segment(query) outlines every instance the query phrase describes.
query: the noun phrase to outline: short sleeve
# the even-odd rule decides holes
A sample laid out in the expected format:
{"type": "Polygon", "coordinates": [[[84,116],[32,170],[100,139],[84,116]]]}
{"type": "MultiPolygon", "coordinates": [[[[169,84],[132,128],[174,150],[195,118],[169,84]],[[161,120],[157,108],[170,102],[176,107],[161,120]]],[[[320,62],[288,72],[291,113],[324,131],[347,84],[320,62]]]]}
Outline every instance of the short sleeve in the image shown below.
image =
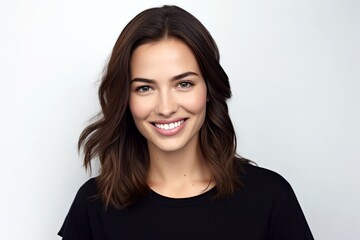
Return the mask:
{"type": "Polygon", "coordinates": [[[88,240],[92,239],[91,232],[89,214],[89,205],[90,199],[95,192],[96,186],[94,177],[88,181],[79,189],[62,226],[58,234],[64,240],[88,240]]]}
{"type": "Polygon", "coordinates": [[[312,240],[314,239],[311,232],[299,203],[293,190],[288,182],[283,178],[282,187],[276,206],[274,206],[274,210],[272,218],[271,239],[275,239],[279,240],[283,239],[302,240],[312,240]]]}

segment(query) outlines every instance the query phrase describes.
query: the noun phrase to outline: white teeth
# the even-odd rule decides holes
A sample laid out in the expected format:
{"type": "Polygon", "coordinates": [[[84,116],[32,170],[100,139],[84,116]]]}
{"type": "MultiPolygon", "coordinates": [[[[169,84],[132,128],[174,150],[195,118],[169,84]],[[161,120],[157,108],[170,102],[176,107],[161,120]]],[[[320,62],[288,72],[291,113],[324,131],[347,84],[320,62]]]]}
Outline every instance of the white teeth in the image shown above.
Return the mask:
{"type": "Polygon", "coordinates": [[[185,120],[182,120],[180,121],[168,124],[159,124],[155,123],[155,126],[158,128],[165,130],[171,130],[180,126],[184,121],[185,120]]]}

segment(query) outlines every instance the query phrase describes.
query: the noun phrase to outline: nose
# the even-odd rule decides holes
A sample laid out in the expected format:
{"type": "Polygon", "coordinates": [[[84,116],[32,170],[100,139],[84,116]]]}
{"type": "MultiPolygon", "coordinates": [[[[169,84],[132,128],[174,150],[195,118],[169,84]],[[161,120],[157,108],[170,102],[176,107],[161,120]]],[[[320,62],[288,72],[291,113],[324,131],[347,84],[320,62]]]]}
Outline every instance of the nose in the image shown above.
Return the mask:
{"type": "Polygon", "coordinates": [[[175,97],[173,92],[170,90],[171,91],[167,91],[159,93],[158,98],[157,105],[155,110],[156,114],[166,117],[168,117],[170,116],[177,111],[178,107],[178,105],[175,97]]]}

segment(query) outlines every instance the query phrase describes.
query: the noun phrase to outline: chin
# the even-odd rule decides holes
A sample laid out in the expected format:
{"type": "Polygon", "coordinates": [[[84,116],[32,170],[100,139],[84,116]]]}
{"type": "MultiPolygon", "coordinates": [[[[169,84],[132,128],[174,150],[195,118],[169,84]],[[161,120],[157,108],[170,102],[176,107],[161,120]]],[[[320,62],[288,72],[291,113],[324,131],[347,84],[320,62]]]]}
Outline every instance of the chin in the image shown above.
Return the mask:
{"type": "Polygon", "coordinates": [[[161,151],[166,152],[174,152],[180,150],[184,148],[184,145],[182,144],[176,143],[178,144],[156,144],[152,143],[153,148],[155,148],[161,151]]]}

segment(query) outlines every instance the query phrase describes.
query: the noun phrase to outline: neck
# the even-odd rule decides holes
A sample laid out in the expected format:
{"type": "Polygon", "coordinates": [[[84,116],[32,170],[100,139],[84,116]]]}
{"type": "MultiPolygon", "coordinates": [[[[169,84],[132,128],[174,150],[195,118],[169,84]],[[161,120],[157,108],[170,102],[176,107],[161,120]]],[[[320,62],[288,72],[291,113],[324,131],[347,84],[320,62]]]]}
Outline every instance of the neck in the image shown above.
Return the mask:
{"type": "Polygon", "coordinates": [[[182,148],[175,151],[163,151],[148,142],[150,158],[150,163],[148,175],[148,183],[150,187],[157,192],[170,196],[180,196],[195,195],[197,191],[199,193],[207,187],[210,181],[210,175],[205,166],[202,154],[197,140],[196,143],[188,144],[182,148]],[[189,193],[190,189],[193,193],[189,193]]]}

